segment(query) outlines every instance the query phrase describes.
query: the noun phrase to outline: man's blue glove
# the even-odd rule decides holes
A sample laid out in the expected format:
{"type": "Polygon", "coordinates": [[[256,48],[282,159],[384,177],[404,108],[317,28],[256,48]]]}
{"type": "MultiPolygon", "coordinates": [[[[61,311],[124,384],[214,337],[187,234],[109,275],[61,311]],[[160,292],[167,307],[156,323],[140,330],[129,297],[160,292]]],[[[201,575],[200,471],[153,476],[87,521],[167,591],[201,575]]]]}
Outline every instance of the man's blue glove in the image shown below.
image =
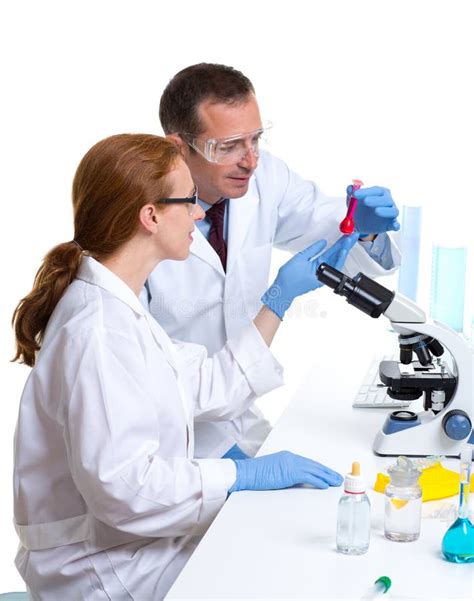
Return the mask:
{"type": "Polygon", "coordinates": [[[340,486],[344,479],[340,474],[317,462],[299,455],[294,454],[288,451],[282,451],[270,455],[243,460],[235,460],[237,471],[237,480],[229,490],[229,493],[242,490],[272,490],[288,488],[300,484],[307,484],[320,489],[325,489],[331,486],[340,486]]]}
{"type": "Polygon", "coordinates": [[[297,254],[281,267],[273,284],[264,294],[260,300],[268,307],[281,319],[296,297],[323,286],[316,276],[316,272],[320,264],[325,262],[339,270],[341,270],[349,252],[357,241],[358,233],[350,236],[343,236],[336,241],[334,245],[321,254],[327,243],[323,240],[318,241],[297,254]]]}
{"type": "Polygon", "coordinates": [[[232,459],[237,460],[235,459],[241,460],[248,459],[249,457],[250,456],[243,452],[237,444],[236,444],[228,450],[222,457],[224,459],[232,459]]]}
{"type": "MultiPolygon", "coordinates": [[[[359,236],[363,235],[376,234],[393,230],[398,232],[400,225],[397,219],[399,212],[394,202],[390,191],[386,188],[375,186],[376,187],[362,188],[354,192],[353,195],[357,200],[357,206],[354,215],[355,226],[359,233],[359,236]]],[[[352,186],[351,185],[346,189],[349,197],[352,193],[352,186]]]]}

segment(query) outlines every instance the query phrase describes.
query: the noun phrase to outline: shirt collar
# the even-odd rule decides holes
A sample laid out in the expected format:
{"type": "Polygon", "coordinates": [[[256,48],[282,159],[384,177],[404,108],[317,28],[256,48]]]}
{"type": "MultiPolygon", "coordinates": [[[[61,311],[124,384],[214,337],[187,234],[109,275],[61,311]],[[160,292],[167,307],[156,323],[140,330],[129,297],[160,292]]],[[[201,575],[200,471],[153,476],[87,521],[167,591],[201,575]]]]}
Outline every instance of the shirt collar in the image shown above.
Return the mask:
{"type": "Polygon", "coordinates": [[[76,278],[106,290],[133,309],[138,315],[145,315],[146,311],[138,298],[130,287],[119,277],[101,263],[89,256],[83,255],[79,269],[76,278]]]}
{"type": "MultiPolygon", "coordinates": [[[[208,203],[198,198],[197,202],[202,208],[206,213],[213,205],[208,203]]],[[[224,202],[224,204],[228,200],[223,198],[218,201],[218,203],[224,202]]]]}

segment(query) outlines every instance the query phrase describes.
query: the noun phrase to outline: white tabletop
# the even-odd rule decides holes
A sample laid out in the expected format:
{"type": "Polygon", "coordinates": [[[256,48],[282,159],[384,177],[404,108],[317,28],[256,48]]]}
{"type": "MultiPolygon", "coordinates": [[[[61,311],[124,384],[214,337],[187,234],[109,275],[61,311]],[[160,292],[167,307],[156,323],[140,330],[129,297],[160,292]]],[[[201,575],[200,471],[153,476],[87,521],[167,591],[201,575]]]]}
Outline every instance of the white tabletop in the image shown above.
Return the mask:
{"type": "MultiPolygon", "coordinates": [[[[262,492],[245,491],[232,494],[168,594],[168,599],[267,598],[359,599],[372,582],[382,575],[390,576],[393,584],[385,599],[473,599],[474,564],[459,565],[446,562],[441,555],[441,540],[449,525],[439,519],[423,519],[419,541],[398,544],[383,537],[383,495],[368,489],[372,510],[371,542],[368,552],[361,556],[345,556],[336,552],[335,539],[337,504],[343,489],[318,490],[307,488],[294,488],[285,490],[262,492]]],[[[352,460],[358,460],[371,488],[378,473],[394,462],[393,458],[376,457],[371,450],[372,442],[387,413],[384,409],[353,409],[351,404],[373,352],[369,343],[365,351],[355,336],[352,343],[346,341],[339,353],[340,361],[325,356],[324,349],[315,350],[316,363],[259,453],[264,454],[287,449],[315,459],[343,473],[349,472],[352,460]]],[[[382,327],[379,342],[390,334],[382,327]]],[[[456,470],[456,462],[449,460],[446,464],[456,470]]],[[[369,342],[375,331],[369,328],[369,342]]]]}

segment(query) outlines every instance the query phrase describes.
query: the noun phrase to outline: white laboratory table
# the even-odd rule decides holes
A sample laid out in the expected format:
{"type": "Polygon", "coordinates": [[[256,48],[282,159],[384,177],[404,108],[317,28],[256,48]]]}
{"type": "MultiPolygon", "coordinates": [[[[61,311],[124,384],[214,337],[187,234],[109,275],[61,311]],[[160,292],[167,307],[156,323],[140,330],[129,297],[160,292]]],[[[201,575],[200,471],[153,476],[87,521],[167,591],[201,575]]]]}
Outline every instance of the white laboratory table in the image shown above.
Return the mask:
{"type": "MultiPolygon", "coordinates": [[[[440,551],[441,541],[448,524],[438,519],[423,519],[420,540],[409,543],[397,543],[386,540],[383,535],[383,496],[369,489],[368,493],[372,506],[372,528],[369,551],[363,556],[345,556],[337,553],[335,546],[336,513],[342,488],[326,489],[295,488],[278,491],[253,492],[245,491],[232,494],[204,537],[168,594],[167,599],[359,599],[371,583],[383,574],[389,576],[394,584],[384,599],[473,599],[474,564],[458,565],[444,561],[440,551]]],[[[358,460],[371,487],[377,474],[393,462],[393,458],[376,457],[371,450],[372,441],[388,410],[380,409],[352,409],[351,402],[372,356],[370,337],[374,335],[372,327],[362,346],[359,335],[341,345],[336,362],[333,349],[329,355],[321,349],[315,351],[316,363],[262,448],[259,455],[286,449],[311,457],[343,473],[349,471],[352,460],[358,460]]],[[[453,470],[457,465],[451,459],[453,470]]]]}

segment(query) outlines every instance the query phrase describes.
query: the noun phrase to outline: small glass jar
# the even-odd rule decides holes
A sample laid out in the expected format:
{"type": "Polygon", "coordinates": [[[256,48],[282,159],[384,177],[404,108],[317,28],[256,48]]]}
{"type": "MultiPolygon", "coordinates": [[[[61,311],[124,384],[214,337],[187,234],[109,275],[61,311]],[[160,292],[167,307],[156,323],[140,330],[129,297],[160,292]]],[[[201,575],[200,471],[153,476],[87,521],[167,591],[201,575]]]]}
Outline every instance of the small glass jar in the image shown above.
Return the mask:
{"type": "Polygon", "coordinates": [[[386,538],[393,541],[406,542],[417,540],[420,533],[422,501],[422,492],[418,480],[421,473],[410,460],[404,457],[399,457],[396,464],[387,468],[392,482],[385,488],[385,509],[384,532],[386,538]]]}

